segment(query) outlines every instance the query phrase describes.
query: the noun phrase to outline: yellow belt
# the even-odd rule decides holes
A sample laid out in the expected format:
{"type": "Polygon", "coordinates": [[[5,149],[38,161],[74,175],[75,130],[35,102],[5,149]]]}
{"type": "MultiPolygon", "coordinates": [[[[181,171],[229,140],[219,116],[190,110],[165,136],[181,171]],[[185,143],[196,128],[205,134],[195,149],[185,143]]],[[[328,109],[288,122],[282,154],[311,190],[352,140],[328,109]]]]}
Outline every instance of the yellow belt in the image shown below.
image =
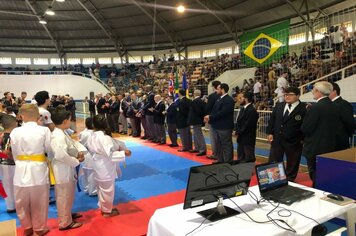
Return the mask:
{"type": "Polygon", "coordinates": [[[25,161],[43,162],[47,162],[49,169],[49,176],[51,185],[54,185],[55,183],[55,179],[52,167],[50,161],[44,154],[35,154],[31,155],[21,155],[17,156],[16,160],[25,161]]]}

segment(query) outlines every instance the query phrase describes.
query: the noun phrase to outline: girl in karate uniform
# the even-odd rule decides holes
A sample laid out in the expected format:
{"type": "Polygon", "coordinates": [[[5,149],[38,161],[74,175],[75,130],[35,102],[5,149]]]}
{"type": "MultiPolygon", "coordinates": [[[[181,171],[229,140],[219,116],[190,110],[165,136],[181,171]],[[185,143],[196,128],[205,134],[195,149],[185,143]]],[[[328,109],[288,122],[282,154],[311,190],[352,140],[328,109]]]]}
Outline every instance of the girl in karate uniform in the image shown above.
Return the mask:
{"type": "Polygon", "coordinates": [[[5,201],[8,213],[12,213],[16,212],[15,207],[14,188],[13,181],[15,170],[15,162],[12,156],[10,144],[10,134],[13,129],[17,127],[17,122],[16,118],[10,115],[2,115],[0,118],[1,123],[4,129],[3,134],[0,138],[0,151],[2,155],[0,155],[0,175],[2,176],[2,180],[3,186],[7,196],[5,199],[5,201]]]}
{"type": "MultiPolygon", "coordinates": [[[[93,160],[91,155],[89,152],[85,154],[85,160],[82,164],[81,168],[81,172],[83,173],[81,178],[84,191],[86,193],[90,196],[94,196],[97,195],[97,183],[94,176],[93,165],[93,160]]],[[[94,132],[93,127],[93,123],[92,125],[93,119],[90,117],[85,120],[86,129],[82,131],[79,135],[79,142],[86,147],[88,147],[87,142],[89,138],[93,133],[94,132]]]]}
{"type": "Polygon", "coordinates": [[[98,185],[98,196],[99,202],[98,204],[104,217],[119,216],[119,209],[113,208],[113,204],[115,192],[115,180],[117,176],[117,172],[116,168],[119,162],[125,162],[125,156],[130,156],[131,152],[128,150],[121,150],[120,144],[113,139],[109,130],[108,127],[106,118],[102,115],[96,115],[93,119],[94,133],[89,138],[87,142],[88,149],[93,158],[93,163],[94,175],[98,185]]]}

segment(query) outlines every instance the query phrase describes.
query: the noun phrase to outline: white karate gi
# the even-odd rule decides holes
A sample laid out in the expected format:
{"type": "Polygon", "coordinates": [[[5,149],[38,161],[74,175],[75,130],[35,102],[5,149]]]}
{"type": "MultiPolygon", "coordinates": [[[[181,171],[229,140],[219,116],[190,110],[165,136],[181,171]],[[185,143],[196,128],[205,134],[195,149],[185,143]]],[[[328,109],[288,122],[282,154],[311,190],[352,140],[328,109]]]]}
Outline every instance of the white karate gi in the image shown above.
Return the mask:
{"type": "MultiPolygon", "coordinates": [[[[88,151],[85,155],[85,159],[83,163],[81,165],[81,172],[83,173],[80,177],[82,185],[84,192],[88,193],[91,197],[93,195],[97,195],[97,181],[95,180],[93,168],[93,160],[91,155],[88,151]]],[[[93,133],[94,132],[93,130],[85,129],[79,135],[79,142],[86,147],[87,147],[87,142],[89,138],[93,133]]]]}
{"type": "Polygon", "coordinates": [[[78,153],[78,151],[70,137],[64,133],[62,129],[55,128],[52,133],[51,138],[51,146],[53,154],[52,166],[56,182],[55,187],[56,202],[58,214],[59,228],[64,228],[71,224],[73,220],[72,221],[71,211],[74,199],[75,192],[75,188],[77,177],[75,167],[79,165],[79,161],[76,157],[78,153]]]}
{"type": "Polygon", "coordinates": [[[277,93],[278,101],[280,102],[284,102],[284,91],[288,86],[288,81],[282,76],[277,79],[277,89],[273,92],[277,93]]]}
{"type": "Polygon", "coordinates": [[[87,142],[88,150],[92,154],[93,160],[93,166],[95,177],[98,183],[98,191],[99,205],[103,213],[111,213],[113,206],[114,197],[115,193],[115,178],[117,177],[117,173],[116,166],[118,166],[117,162],[125,162],[125,151],[117,151],[121,149],[116,141],[112,137],[105,135],[103,131],[95,131],[89,138],[87,142]]]}
{"type": "Polygon", "coordinates": [[[10,134],[12,153],[16,164],[15,169],[14,182],[14,193],[15,197],[17,214],[21,224],[24,229],[32,229],[35,231],[39,231],[46,230],[46,226],[48,213],[49,183],[49,170],[47,162],[24,160],[18,160],[17,157],[21,155],[32,156],[51,152],[50,145],[51,131],[46,127],[40,126],[35,122],[26,122],[20,127],[15,128],[10,134]]]}

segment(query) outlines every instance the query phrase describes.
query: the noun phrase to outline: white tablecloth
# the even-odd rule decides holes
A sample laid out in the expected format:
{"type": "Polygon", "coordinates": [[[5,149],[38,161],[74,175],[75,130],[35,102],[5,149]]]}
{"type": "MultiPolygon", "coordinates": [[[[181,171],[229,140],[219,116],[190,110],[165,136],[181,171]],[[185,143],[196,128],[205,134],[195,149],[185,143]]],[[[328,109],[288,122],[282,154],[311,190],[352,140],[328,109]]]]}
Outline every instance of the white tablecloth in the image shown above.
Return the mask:
{"type": "MultiPolygon", "coordinates": [[[[207,220],[197,229],[189,235],[200,235],[207,236],[212,235],[216,236],[241,235],[261,235],[265,236],[270,235],[310,235],[311,230],[317,223],[296,213],[292,213],[290,217],[282,217],[277,214],[278,209],[269,215],[275,219],[282,219],[288,223],[297,233],[288,232],[276,226],[272,223],[258,224],[250,220],[244,213],[215,222],[211,222],[207,220]]],[[[156,210],[154,214],[150,219],[147,236],[162,236],[185,235],[200,225],[205,219],[196,213],[196,212],[217,206],[215,202],[200,207],[183,210],[183,204],[180,204],[156,210]]],[[[353,227],[351,222],[355,222],[355,216],[356,208],[355,204],[350,204],[345,206],[341,206],[319,199],[325,196],[324,192],[319,190],[310,188],[293,183],[291,185],[311,190],[315,192],[315,196],[295,203],[290,206],[282,205],[279,206],[299,212],[322,223],[348,212],[345,216],[348,217],[349,228],[353,227]]],[[[255,221],[268,221],[266,214],[274,208],[269,202],[263,202],[258,205],[248,194],[244,196],[232,198],[232,200],[249,214],[255,221]]],[[[238,209],[230,200],[226,199],[223,204],[237,210],[238,209]]],[[[255,186],[249,189],[256,194],[259,199],[260,196],[258,186],[255,186]]],[[[286,214],[286,212],[281,213],[286,214]]]]}

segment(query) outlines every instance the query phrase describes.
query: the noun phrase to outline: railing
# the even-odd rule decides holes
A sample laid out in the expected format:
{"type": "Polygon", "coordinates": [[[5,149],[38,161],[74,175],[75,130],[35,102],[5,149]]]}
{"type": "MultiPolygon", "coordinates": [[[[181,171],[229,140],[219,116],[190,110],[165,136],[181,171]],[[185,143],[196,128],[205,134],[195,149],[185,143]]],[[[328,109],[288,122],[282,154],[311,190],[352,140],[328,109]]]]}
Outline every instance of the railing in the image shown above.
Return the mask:
{"type": "Polygon", "coordinates": [[[100,83],[109,91],[113,92],[105,83],[95,76],[93,75],[89,75],[84,73],[72,71],[0,71],[0,75],[72,75],[81,76],[90,79],[94,80],[100,83]]]}
{"type": "MultiPolygon", "coordinates": [[[[315,84],[315,83],[320,81],[327,80],[329,77],[336,76],[341,73],[341,77],[338,79],[340,80],[345,78],[348,77],[345,72],[345,71],[354,67],[356,67],[356,63],[353,64],[348,66],[331,73],[327,75],[321,77],[305,84],[299,87],[301,95],[307,92],[309,92],[307,89],[308,86],[315,84]]],[[[351,75],[353,74],[352,72],[351,75]]]]}

